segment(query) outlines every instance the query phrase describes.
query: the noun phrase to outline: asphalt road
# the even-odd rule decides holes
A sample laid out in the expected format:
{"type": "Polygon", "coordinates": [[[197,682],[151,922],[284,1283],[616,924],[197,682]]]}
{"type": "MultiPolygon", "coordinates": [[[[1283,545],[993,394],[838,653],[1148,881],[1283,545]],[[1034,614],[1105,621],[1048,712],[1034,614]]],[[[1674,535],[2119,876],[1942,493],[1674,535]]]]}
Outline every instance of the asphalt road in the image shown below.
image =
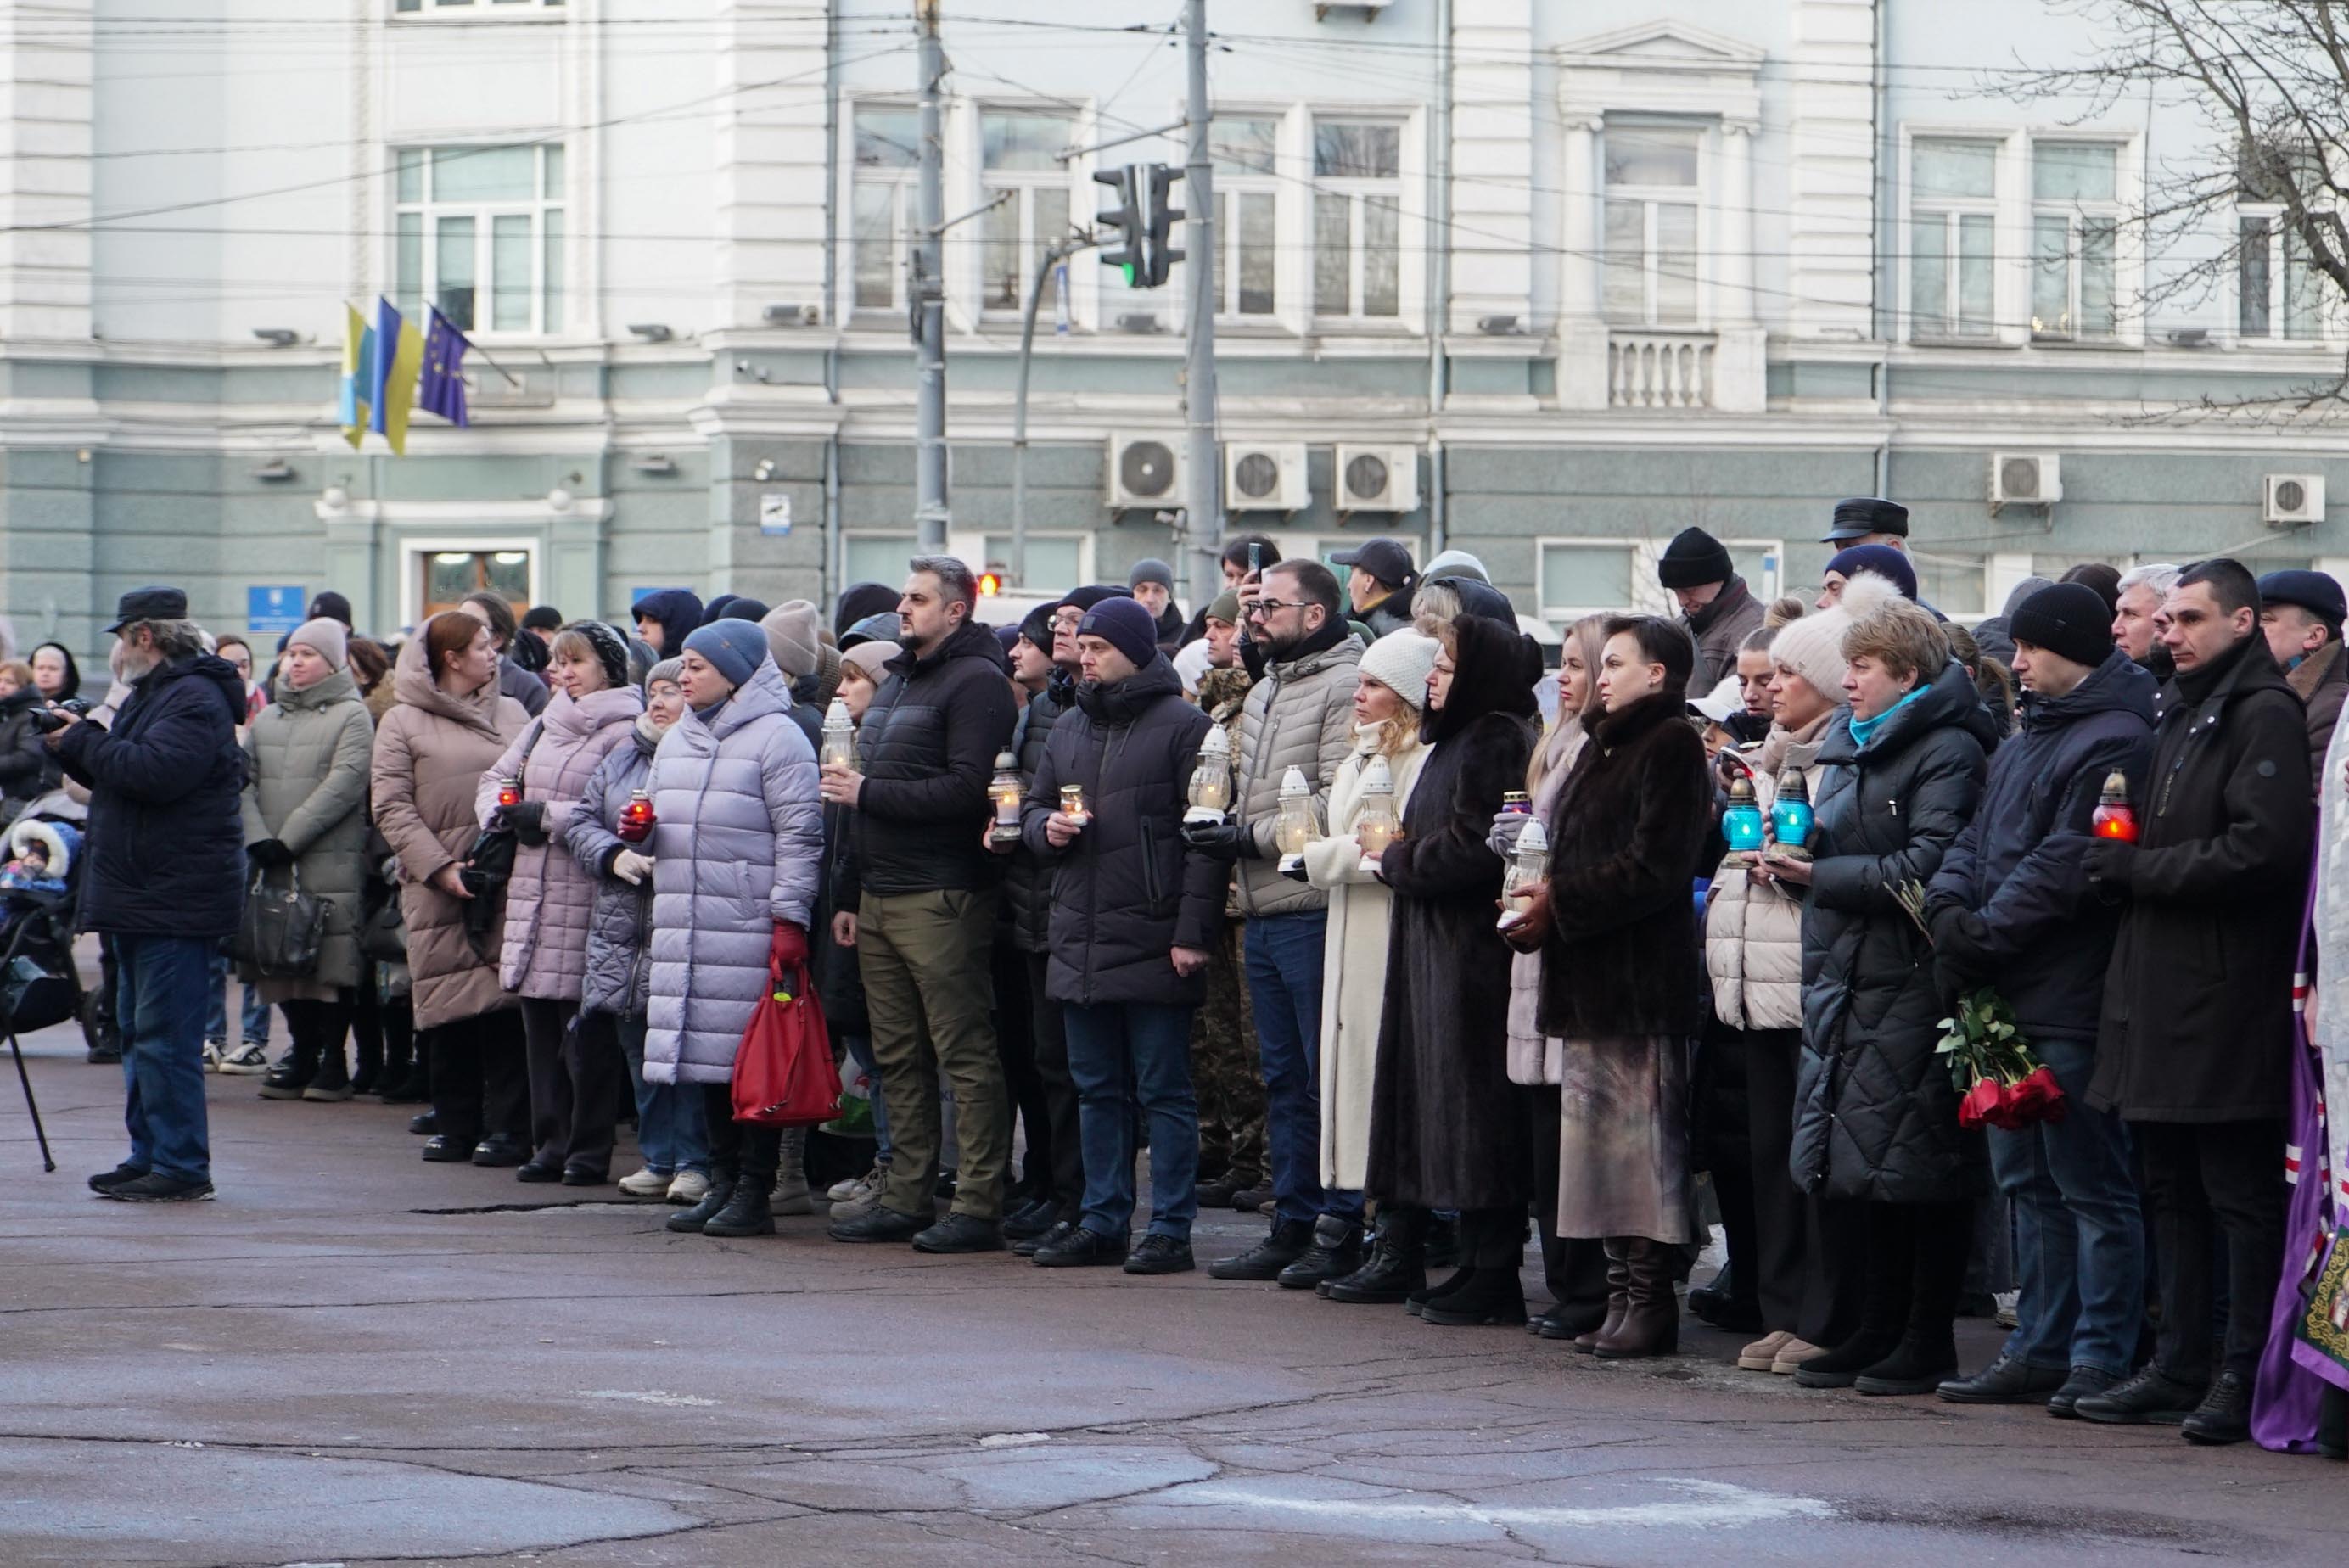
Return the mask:
{"type": "MultiPolygon", "coordinates": [[[[260,1102],[252,1079],[211,1079],[217,1202],[142,1208],[94,1200],[82,1180],[121,1155],[119,1073],[81,1064],[78,1039],[52,1030],[28,1052],[61,1170],[42,1175],[14,1085],[0,1088],[0,1561],[9,1564],[496,1563],[554,1564],[1427,1563],[1487,1558],[1553,1563],[2156,1563],[2187,1558],[2338,1564],[2349,1522],[2349,1468],[2254,1449],[2192,1449],[2173,1430],[2089,1429],[2028,1408],[1980,1410],[1810,1390],[1733,1367],[1733,1338],[1692,1326],[1680,1358],[1606,1366],[1514,1330],[1428,1327],[1392,1307],[1343,1307],[1277,1287],[1040,1270],[1007,1255],[948,1259],[824,1241],[820,1219],[787,1220],[778,1238],[725,1243],[666,1233],[663,1208],[514,1183],[509,1172],[421,1164],[400,1107],[260,1102]]],[[[1201,1226],[1202,1258],[1239,1250],[1263,1224],[1226,1215],[1201,1226]]],[[[1991,1331],[1967,1324],[1970,1357],[1986,1357],[1991,1331]]]]}

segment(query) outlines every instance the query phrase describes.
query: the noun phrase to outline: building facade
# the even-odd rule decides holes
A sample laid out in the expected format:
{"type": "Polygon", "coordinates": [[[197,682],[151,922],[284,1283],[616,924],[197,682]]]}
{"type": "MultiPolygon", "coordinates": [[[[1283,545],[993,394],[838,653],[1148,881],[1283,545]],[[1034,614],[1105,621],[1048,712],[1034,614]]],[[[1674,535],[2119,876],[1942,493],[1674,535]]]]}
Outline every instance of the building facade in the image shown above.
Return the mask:
{"type": "MultiPolygon", "coordinates": [[[[2332,379],[2347,347],[2341,314],[2282,241],[2197,296],[2175,287],[2195,237],[2151,250],[2135,222],[2154,174],[2204,145],[2191,103],[2020,101],[1998,88],[2013,60],[2073,61],[2095,40],[2038,0],[1609,0],[1577,6],[1524,0],[1213,0],[1218,349],[1226,524],[1323,554],[1371,533],[1473,552],[1524,612],[1550,620],[1659,597],[1652,556],[1690,522],[1723,537],[1759,592],[1815,583],[1832,500],[1878,491],[1909,504],[1926,594],[1956,616],[1989,612],[2033,570],[2235,552],[2261,568],[2349,559],[2349,524],[2324,515],[2323,486],[2349,449],[2333,422],[2165,413],[2332,379]]],[[[0,601],[19,632],[91,648],[117,593],[150,580],[186,583],[199,617],[225,628],[326,585],[388,633],[488,583],[523,601],[616,616],[646,588],[827,598],[847,581],[899,576],[914,538],[914,382],[903,260],[913,219],[916,34],[900,0],[48,0],[0,16],[0,601]],[[418,417],[406,457],[346,444],[333,419],[345,304],[436,303],[476,340],[471,428],[418,417]]],[[[1168,0],[945,6],[947,211],[946,258],[953,547],[1008,572],[1019,306],[1043,245],[1090,220],[1111,163],[1182,160],[1179,132],[1067,155],[1180,119],[1184,65],[1168,0]]],[[[1056,588],[1179,550],[1182,282],[1143,292],[1080,254],[1049,287],[1032,373],[1025,583],[1056,588]]],[[[2217,247],[2272,216],[2247,197],[2217,247]]]]}

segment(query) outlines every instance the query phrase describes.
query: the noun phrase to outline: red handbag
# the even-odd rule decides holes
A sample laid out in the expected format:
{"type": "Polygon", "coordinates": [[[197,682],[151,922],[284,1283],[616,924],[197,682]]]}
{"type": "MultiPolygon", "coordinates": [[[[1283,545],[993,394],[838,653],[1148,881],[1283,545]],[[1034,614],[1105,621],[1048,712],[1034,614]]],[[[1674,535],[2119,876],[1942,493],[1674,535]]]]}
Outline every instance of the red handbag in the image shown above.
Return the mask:
{"type": "Polygon", "coordinates": [[[776,1127],[812,1126],[839,1115],[843,1088],[821,1003],[815,995],[804,959],[794,965],[787,985],[781,957],[782,934],[779,929],[771,949],[769,994],[760,1000],[738,1048],[731,1083],[734,1119],[737,1122],[776,1127]]]}

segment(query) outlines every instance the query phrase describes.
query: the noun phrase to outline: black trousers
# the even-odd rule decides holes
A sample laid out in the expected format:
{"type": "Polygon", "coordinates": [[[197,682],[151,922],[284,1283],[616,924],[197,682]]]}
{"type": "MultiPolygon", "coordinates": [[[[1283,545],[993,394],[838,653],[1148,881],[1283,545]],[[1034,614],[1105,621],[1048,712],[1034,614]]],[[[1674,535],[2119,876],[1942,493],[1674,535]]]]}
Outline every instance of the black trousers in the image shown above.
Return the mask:
{"type": "Polygon", "coordinates": [[[525,1042],[533,1159],[540,1164],[562,1169],[579,1168],[600,1175],[608,1173],[615,1140],[615,1122],[626,1068],[613,1016],[605,1013],[584,1012],[576,1002],[525,997],[519,1004],[525,1042]]]}
{"type": "Polygon", "coordinates": [[[1710,1173],[1725,1237],[1726,1271],[1734,1297],[1741,1303],[1758,1303],[1756,1246],[1756,1178],[1751,1149],[1751,1104],[1747,1079],[1750,1036],[1714,1018],[1709,1023],[1700,1042],[1693,1078],[1692,1143],[1694,1167],[1710,1173]]]}
{"type": "Polygon", "coordinates": [[[1749,1156],[1754,1291],[1766,1330],[1785,1330],[1812,1344],[1828,1347],[1847,1339],[1857,1327],[1863,1291],[1863,1217],[1859,1205],[1807,1196],[1795,1183],[1790,1169],[1800,1030],[1742,1031],[1749,1156]]]}
{"type": "Polygon", "coordinates": [[[285,1017],[296,1060],[316,1064],[310,1081],[320,1087],[340,1087],[349,1081],[348,1061],[345,1049],[356,1006],[351,989],[342,988],[334,1001],[295,999],[278,1004],[285,1017]]]}
{"type": "Polygon", "coordinates": [[[995,1021],[998,1053],[1005,1081],[1007,1114],[1014,1114],[1024,1134],[1024,1154],[1015,1185],[1020,1191],[1040,1198],[1050,1191],[1054,1141],[1044,1082],[1037,1062],[1035,1005],[1026,957],[1013,946],[1008,931],[999,931],[991,956],[996,998],[995,1021]]]}
{"type": "Polygon", "coordinates": [[[709,1179],[713,1184],[729,1183],[750,1185],[763,1192],[773,1186],[780,1163],[781,1129],[745,1124],[735,1120],[730,1084],[704,1085],[706,1119],[709,1142],[709,1179]]]}
{"type": "Polygon", "coordinates": [[[2155,1357],[2161,1369],[2180,1381],[2201,1384],[2212,1377],[2215,1341],[2220,1366],[2251,1379],[2266,1343],[2274,1286],[2282,1270],[2288,1195],[2282,1167],[2283,1126],[2275,1120],[2209,1123],[2130,1122],[2129,1130],[2142,1159],[2147,1207],[2153,1222],[2162,1314],[2155,1357]],[[2215,1328],[2213,1246],[2222,1233],[2226,1243],[2228,1306],[2222,1339],[2215,1328]]]}
{"type": "Polygon", "coordinates": [[[504,1135],[527,1144],[530,1130],[530,1101],[522,1020],[518,1010],[502,1009],[440,1025],[429,1030],[432,1101],[440,1134],[461,1142],[479,1142],[486,1135],[504,1135]]]}
{"type": "Polygon", "coordinates": [[[1561,1307],[1604,1312],[1609,1300],[1608,1264],[1602,1239],[1565,1239],[1557,1234],[1559,1191],[1560,1092],[1556,1086],[1524,1086],[1520,1091],[1530,1125],[1535,1193],[1533,1204],[1546,1285],[1554,1302],[1561,1307]]]}
{"type": "Polygon", "coordinates": [[[356,1047],[357,1068],[372,1085],[405,1075],[409,1069],[413,1035],[413,1016],[410,998],[383,996],[378,983],[381,972],[376,962],[363,959],[360,983],[356,991],[351,1029],[356,1047]]]}
{"type": "Polygon", "coordinates": [[[1047,955],[1040,953],[1024,953],[1031,1018],[1032,1057],[1043,1098],[1043,1123],[1048,1129],[1049,1193],[1068,1218],[1074,1220],[1083,1205],[1084,1181],[1077,1088],[1069,1068],[1067,1038],[1061,1004],[1046,999],[1047,955]]]}
{"type": "Polygon", "coordinates": [[[1865,1201],[1856,1203],[1864,1229],[1864,1265],[1859,1332],[1893,1341],[1905,1336],[1935,1347],[1947,1346],[1953,1357],[1955,1312],[1970,1255],[1975,1215],[1973,1200],[1934,1203],[1893,1203],[1865,1201]]]}

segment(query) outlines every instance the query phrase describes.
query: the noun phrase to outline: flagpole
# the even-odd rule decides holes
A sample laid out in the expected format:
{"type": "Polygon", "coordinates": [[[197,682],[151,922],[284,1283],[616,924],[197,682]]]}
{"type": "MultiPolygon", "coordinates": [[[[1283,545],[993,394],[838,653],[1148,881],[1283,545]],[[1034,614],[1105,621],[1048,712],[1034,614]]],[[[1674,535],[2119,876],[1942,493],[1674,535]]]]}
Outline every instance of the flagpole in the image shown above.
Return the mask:
{"type": "Polygon", "coordinates": [[[518,390],[524,389],[524,383],[518,378],[483,351],[476,342],[467,337],[465,341],[470,354],[496,371],[504,377],[511,387],[518,390]]]}

